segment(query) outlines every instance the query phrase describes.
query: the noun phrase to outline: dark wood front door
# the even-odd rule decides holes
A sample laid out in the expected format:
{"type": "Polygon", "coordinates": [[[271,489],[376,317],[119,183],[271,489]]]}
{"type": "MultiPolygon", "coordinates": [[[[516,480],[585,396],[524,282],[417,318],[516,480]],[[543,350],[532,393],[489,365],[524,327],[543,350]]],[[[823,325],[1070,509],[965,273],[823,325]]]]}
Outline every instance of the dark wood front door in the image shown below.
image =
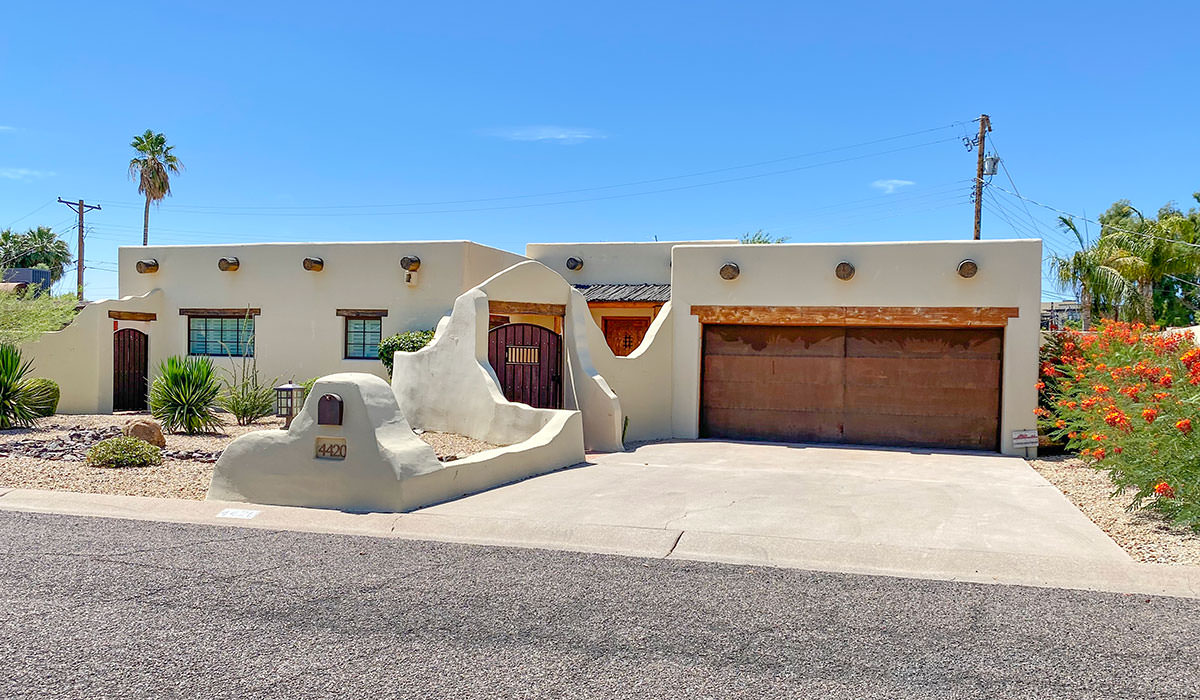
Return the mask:
{"type": "Polygon", "coordinates": [[[116,331],[113,337],[113,407],[113,411],[134,410],[145,410],[147,406],[148,348],[148,336],[139,330],[126,328],[116,331]]]}
{"type": "Polygon", "coordinates": [[[705,325],[704,336],[700,423],[701,436],[803,442],[829,442],[992,450],[998,449],[1002,329],[942,329],[705,325]]]}
{"type": "Polygon", "coordinates": [[[505,397],[510,401],[527,404],[536,408],[548,408],[557,409],[562,407],[562,337],[549,329],[531,324],[517,323],[500,326],[489,331],[488,344],[489,362],[495,371],[505,397]]]}
{"type": "Polygon", "coordinates": [[[619,356],[627,356],[640,345],[650,327],[651,319],[646,317],[603,317],[603,330],[608,344],[614,355],[619,356]]]}

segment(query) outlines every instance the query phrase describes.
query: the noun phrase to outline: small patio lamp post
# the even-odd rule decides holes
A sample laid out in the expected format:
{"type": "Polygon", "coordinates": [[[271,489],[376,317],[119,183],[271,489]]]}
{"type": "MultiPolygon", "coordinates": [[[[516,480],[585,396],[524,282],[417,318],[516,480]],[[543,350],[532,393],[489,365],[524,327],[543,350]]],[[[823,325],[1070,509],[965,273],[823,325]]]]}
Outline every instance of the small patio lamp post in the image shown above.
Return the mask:
{"type": "Polygon", "coordinates": [[[283,429],[288,430],[299,409],[303,404],[305,391],[303,386],[290,381],[274,388],[276,395],[276,416],[285,418],[283,429]]]}

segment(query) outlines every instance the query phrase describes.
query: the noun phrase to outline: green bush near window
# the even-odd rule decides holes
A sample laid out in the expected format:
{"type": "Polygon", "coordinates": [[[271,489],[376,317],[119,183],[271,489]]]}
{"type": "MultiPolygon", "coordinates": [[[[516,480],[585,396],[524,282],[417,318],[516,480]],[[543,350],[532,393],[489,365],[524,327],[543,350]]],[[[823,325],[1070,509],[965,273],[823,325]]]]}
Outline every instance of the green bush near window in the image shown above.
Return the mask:
{"type": "Polygon", "coordinates": [[[435,330],[422,331],[418,330],[398,334],[385,339],[379,344],[379,358],[385,366],[390,377],[393,371],[393,357],[396,352],[414,352],[423,348],[433,340],[435,334],[435,330]]]}
{"type": "Polygon", "coordinates": [[[213,432],[221,426],[221,421],[216,412],[220,390],[220,386],[213,363],[208,357],[200,356],[179,357],[172,356],[163,361],[157,369],[157,375],[151,386],[149,399],[151,413],[167,431],[191,434],[203,432],[213,432]]]}
{"type": "Polygon", "coordinates": [[[57,386],[52,387],[27,376],[33,368],[29,360],[22,361],[20,350],[15,346],[10,344],[0,344],[0,429],[32,426],[43,417],[53,413],[57,403],[57,386]]]}
{"type": "Polygon", "coordinates": [[[48,396],[48,402],[38,408],[39,415],[43,417],[53,416],[55,414],[60,397],[60,389],[58,384],[51,379],[40,377],[29,380],[30,386],[40,392],[47,392],[48,396]]]}
{"type": "Polygon", "coordinates": [[[112,468],[145,467],[159,465],[163,462],[160,448],[130,436],[119,436],[98,442],[89,449],[86,459],[88,465],[97,467],[112,468]]]}

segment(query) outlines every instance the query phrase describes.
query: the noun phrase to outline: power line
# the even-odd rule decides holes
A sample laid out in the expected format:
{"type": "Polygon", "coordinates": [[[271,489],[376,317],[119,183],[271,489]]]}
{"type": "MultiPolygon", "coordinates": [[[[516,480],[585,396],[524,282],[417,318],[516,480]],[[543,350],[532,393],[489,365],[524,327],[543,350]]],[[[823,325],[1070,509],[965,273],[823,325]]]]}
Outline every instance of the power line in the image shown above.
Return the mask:
{"type": "MultiPolygon", "coordinates": [[[[190,205],[182,207],[173,207],[173,211],[198,210],[190,213],[218,213],[212,210],[226,210],[220,213],[233,214],[243,211],[290,211],[344,209],[371,209],[482,203],[555,196],[622,188],[678,180],[746,169],[849,150],[931,133],[954,127],[960,122],[857,143],[745,164],[711,169],[689,173],[606,185],[539,193],[483,198],[383,204],[298,206],[242,206],[238,205],[218,206],[190,205]]],[[[99,200],[117,207],[142,207],[141,203],[99,200]]],[[[957,139],[952,138],[916,146],[929,145],[957,139]]],[[[793,171],[789,169],[779,173],[793,171]]],[[[836,163],[845,161],[831,161],[836,163]]]]}
{"type": "Polygon", "coordinates": [[[24,219],[29,217],[56,202],[54,200],[50,200],[26,214],[14,220],[4,228],[9,229],[14,225],[24,219]]]}

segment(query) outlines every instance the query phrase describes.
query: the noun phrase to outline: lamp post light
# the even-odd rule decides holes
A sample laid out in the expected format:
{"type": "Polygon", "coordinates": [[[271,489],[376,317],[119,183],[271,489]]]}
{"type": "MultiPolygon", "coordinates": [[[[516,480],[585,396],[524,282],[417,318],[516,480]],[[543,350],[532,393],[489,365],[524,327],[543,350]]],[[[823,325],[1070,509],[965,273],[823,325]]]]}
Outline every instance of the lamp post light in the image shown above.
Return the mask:
{"type": "Polygon", "coordinates": [[[274,388],[276,395],[276,416],[285,419],[283,429],[288,430],[299,409],[303,405],[305,390],[303,386],[290,381],[274,388]]]}

